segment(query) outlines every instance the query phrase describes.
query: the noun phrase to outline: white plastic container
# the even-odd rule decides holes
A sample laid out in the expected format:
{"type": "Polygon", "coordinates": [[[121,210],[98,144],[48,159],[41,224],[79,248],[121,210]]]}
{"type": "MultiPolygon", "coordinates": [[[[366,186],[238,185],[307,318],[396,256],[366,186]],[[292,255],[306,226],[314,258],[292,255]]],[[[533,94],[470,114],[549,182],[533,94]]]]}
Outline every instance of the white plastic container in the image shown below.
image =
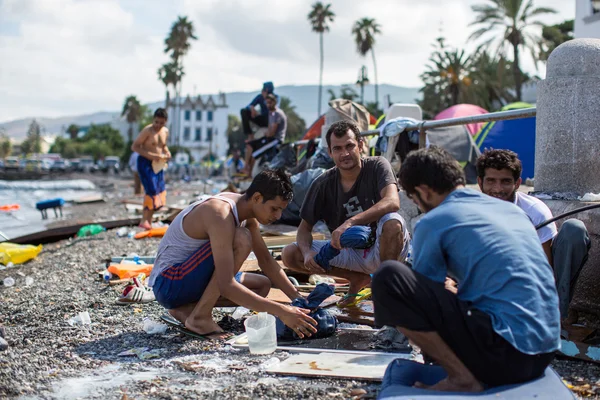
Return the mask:
{"type": "Polygon", "coordinates": [[[250,354],[271,354],[276,350],[277,342],[275,317],[267,313],[262,312],[247,319],[246,319],[244,323],[247,335],[250,354]]]}

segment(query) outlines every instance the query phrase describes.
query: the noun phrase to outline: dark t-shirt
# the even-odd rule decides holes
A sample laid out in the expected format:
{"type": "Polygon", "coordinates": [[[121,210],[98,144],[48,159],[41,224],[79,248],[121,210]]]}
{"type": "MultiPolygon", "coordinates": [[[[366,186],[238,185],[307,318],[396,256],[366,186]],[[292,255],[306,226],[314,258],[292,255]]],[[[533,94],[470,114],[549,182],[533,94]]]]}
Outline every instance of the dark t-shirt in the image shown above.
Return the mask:
{"type": "Polygon", "coordinates": [[[381,200],[381,190],[391,184],[397,185],[397,180],[390,164],[384,157],[367,157],[362,160],[361,171],[354,185],[348,192],[344,193],[339,172],[337,167],[328,170],[313,182],[304,200],[300,214],[301,218],[310,224],[315,225],[318,221],[323,220],[331,231],[335,230],[349,218],[367,210],[373,205],[381,200]]]}

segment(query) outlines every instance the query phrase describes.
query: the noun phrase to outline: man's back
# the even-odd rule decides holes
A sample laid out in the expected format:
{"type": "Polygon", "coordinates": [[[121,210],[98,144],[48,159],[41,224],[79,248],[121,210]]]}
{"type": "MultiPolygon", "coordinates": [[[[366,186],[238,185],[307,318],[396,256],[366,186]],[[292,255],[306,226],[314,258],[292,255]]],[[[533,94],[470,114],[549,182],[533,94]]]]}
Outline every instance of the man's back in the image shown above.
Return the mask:
{"type": "Polygon", "coordinates": [[[454,190],[438,207],[425,215],[416,225],[413,242],[415,270],[439,282],[443,282],[447,274],[458,281],[458,297],[464,301],[471,302],[474,307],[491,315],[495,331],[519,350],[528,354],[553,351],[558,348],[560,327],[557,295],[552,271],[540,244],[533,226],[523,211],[511,203],[495,199],[470,189],[454,190]]]}
{"type": "Polygon", "coordinates": [[[274,135],[276,139],[283,143],[284,142],[287,130],[287,118],[285,114],[278,106],[275,110],[270,113],[269,118],[269,125],[274,124],[272,123],[277,123],[277,128],[274,135]]]}

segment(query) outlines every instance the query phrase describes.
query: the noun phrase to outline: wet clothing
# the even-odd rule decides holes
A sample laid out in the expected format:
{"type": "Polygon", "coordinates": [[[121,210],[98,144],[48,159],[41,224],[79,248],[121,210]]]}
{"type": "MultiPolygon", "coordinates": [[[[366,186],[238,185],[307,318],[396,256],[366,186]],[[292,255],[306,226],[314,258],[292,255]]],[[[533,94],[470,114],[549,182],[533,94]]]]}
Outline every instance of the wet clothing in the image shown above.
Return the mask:
{"type": "Polygon", "coordinates": [[[554,357],[554,352],[549,352],[531,355],[519,351],[494,330],[493,316],[479,309],[471,302],[462,300],[456,295],[445,289],[444,284],[431,279],[396,261],[385,261],[375,275],[372,284],[375,318],[376,325],[402,327],[414,331],[437,332],[444,341],[479,381],[488,386],[497,386],[525,382],[539,377],[554,357]]]}
{"type": "Polygon", "coordinates": [[[145,192],[143,204],[144,209],[147,209],[155,211],[166,205],[166,191],[164,177],[164,172],[162,169],[157,175],[152,168],[152,161],[140,155],[137,157],[137,173],[138,173],[145,192]]]}

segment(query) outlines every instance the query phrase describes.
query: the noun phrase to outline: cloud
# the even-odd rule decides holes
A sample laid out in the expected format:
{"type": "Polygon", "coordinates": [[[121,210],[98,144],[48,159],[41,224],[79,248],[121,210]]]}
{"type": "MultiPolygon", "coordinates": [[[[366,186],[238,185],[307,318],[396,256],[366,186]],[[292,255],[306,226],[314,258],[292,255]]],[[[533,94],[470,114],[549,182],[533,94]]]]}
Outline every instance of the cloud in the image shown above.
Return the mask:
{"type": "MultiPolygon", "coordinates": [[[[127,95],[134,94],[146,103],[164,98],[165,89],[157,78],[157,69],[168,60],[164,52],[164,39],[177,15],[187,15],[194,23],[198,37],[185,59],[184,93],[214,93],[218,91],[236,91],[257,90],[264,80],[272,80],[277,84],[317,84],[319,75],[319,38],[311,29],[307,17],[311,3],[305,0],[201,0],[174,0],[168,4],[161,0],[0,0],[0,52],[3,56],[0,71],[0,121],[30,116],[57,116],[118,109],[127,95]]],[[[434,39],[443,33],[449,45],[471,48],[476,44],[466,43],[473,15],[470,6],[484,0],[339,0],[330,0],[337,18],[324,38],[325,63],[324,84],[354,83],[361,65],[366,65],[373,83],[372,59],[358,56],[351,34],[352,24],[361,17],[375,18],[382,27],[382,35],[377,38],[376,51],[379,82],[404,86],[420,86],[419,74],[424,70],[434,39]]],[[[554,23],[574,16],[574,5],[562,0],[536,0],[536,5],[559,8],[560,14],[542,19],[554,23]]],[[[533,63],[524,60],[525,69],[533,72],[533,63]]]]}

